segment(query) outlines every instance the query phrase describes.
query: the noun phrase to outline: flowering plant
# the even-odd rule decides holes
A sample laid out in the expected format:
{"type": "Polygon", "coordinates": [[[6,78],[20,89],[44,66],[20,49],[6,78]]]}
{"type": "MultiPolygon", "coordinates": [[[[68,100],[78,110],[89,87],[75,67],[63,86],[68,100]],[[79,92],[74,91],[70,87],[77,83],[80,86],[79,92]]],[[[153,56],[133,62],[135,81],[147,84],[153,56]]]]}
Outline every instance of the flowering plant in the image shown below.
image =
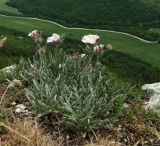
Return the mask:
{"type": "Polygon", "coordinates": [[[125,85],[120,81],[113,77],[109,74],[104,74],[101,67],[93,64],[94,56],[99,56],[108,48],[104,45],[96,43],[101,38],[97,35],[84,36],[81,41],[87,45],[85,49],[84,48],[84,53],[71,56],[65,53],[62,49],[57,47],[57,43],[58,44],[62,42],[62,37],[58,34],[54,33],[51,37],[47,38],[46,43],[50,43],[55,45],[54,49],[48,49],[42,57],[37,55],[34,56],[33,59],[25,61],[26,60],[21,61],[18,73],[21,76],[20,79],[25,81],[32,85],[27,89],[27,96],[32,105],[37,112],[39,116],[44,116],[51,113],[55,116],[61,116],[60,123],[65,127],[73,130],[88,131],[92,131],[92,129],[96,129],[101,127],[105,127],[106,125],[116,121],[119,117],[121,113],[123,103],[128,96],[132,91],[128,85],[129,84],[125,85]]]}
{"type": "MultiPolygon", "coordinates": [[[[111,46],[111,44],[107,45],[106,46],[102,44],[98,44],[99,39],[100,41],[100,36],[91,34],[87,35],[84,35],[82,38],[82,42],[86,44],[87,45],[85,51],[86,52],[85,56],[88,56],[89,57],[88,64],[88,68],[89,72],[92,72],[93,68],[92,61],[93,56],[96,55],[97,58],[96,63],[99,64],[99,59],[100,55],[104,53],[104,51],[109,50],[110,50],[114,47],[111,46]]],[[[84,55],[84,54],[82,55],[83,57],[84,55]]]]}

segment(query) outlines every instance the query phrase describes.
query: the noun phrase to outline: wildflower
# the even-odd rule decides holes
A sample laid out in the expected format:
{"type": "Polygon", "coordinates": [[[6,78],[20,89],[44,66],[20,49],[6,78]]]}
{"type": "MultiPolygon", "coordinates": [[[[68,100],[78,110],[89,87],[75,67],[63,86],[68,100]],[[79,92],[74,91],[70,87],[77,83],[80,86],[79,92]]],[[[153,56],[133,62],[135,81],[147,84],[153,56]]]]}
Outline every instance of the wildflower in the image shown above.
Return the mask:
{"type": "Polygon", "coordinates": [[[108,44],[107,47],[108,50],[112,50],[113,48],[114,47],[110,44],[108,44]]]}
{"type": "Polygon", "coordinates": [[[31,32],[28,34],[29,37],[36,38],[40,36],[40,32],[37,30],[35,30],[31,32]]]}
{"type": "Polygon", "coordinates": [[[57,43],[62,41],[62,39],[60,35],[55,33],[53,33],[52,36],[47,38],[47,43],[57,43]]]}
{"type": "Polygon", "coordinates": [[[9,87],[18,87],[22,86],[22,84],[20,80],[14,79],[11,83],[10,81],[9,87]]]}
{"type": "Polygon", "coordinates": [[[94,46],[93,51],[93,52],[98,53],[102,53],[104,50],[104,46],[105,45],[102,44],[94,46]]]}
{"type": "Polygon", "coordinates": [[[92,64],[89,64],[87,68],[89,72],[92,72],[93,68],[92,64]]]}
{"type": "Polygon", "coordinates": [[[39,36],[39,31],[37,30],[35,30],[31,32],[27,35],[30,37],[35,38],[39,36]]]}
{"type": "Polygon", "coordinates": [[[86,44],[90,44],[93,45],[97,43],[97,41],[101,38],[97,35],[94,35],[91,34],[83,36],[82,41],[82,42],[86,44]]]}
{"type": "Polygon", "coordinates": [[[80,54],[80,58],[83,59],[86,57],[86,54],[80,54]]]}
{"type": "Polygon", "coordinates": [[[41,43],[43,41],[42,34],[40,31],[36,30],[33,31],[28,34],[28,36],[34,38],[36,43],[38,42],[41,43]]]}

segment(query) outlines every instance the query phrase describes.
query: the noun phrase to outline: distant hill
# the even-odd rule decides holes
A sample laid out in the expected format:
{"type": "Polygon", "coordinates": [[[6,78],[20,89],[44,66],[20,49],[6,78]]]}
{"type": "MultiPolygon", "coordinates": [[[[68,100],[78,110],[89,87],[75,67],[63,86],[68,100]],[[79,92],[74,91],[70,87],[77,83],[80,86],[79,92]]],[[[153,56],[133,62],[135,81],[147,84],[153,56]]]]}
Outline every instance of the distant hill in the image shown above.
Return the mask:
{"type": "Polygon", "coordinates": [[[18,8],[18,10],[26,15],[39,17],[57,21],[62,24],[66,24],[70,26],[85,27],[94,28],[98,28],[122,31],[128,32],[139,36],[148,39],[153,40],[158,39],[159,35],[154,33],[150,33],[145,30],[152,28],[156,28],[160,27],[160,0],[11,0],[7,4],[14,7],[18,8]]]}

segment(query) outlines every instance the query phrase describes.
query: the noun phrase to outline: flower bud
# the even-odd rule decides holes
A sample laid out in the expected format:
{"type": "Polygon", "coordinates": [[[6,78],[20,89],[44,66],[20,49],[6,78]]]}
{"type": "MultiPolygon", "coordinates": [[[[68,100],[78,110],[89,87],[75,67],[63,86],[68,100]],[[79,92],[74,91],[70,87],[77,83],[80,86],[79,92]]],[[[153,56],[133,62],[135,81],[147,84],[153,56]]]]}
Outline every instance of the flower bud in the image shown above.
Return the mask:
{"type": "Polygon", "coordinates": [[[18,87],[22,86],[22,84],[20,80],[14,79],[10,84],[9,86],[12,87],[18,87]]]}
{"type": "Polygon", "coordinates": [[[90,73],[93,71],[93,67],[92,64],[89,64],[87,68],[90,73]]]}

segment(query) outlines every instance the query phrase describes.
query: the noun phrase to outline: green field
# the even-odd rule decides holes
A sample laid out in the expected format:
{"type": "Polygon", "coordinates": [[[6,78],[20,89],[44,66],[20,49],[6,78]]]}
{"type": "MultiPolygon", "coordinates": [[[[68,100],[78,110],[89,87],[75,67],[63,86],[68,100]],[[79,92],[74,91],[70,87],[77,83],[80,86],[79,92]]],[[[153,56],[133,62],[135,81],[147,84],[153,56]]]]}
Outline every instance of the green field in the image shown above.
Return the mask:
{"type": "Polygon", "coordinates": [[[154,43],[156,44],[152,44],[146,43],[135,38],[130,37],[125,35],[108,32],[96,31],[80,30],[74,29],[76,30],[69,29],[65,29],[55,24],[50,23],[39,20],[27,19],[22,18],[6,17],[0,16],[0,26],[5,26],[3,27],[14,29],[23,32],[27,33],[34,29],[42,30],[46,35],[50,35],[54,32],[61,33],[59,34],[65,33],[66,36],[72,38],[76,38],[77,40],[81,40],[82,36],[85,34],[90,34],[88,33],[96,34],[100,35],[102,39],[101,40],[102,43],[111,43],[114,47],[114,49],[125,53],[133,57],[149,63],[159,68],[160,68],[160,44],[154,43]]]}
{"type": "Polygon", "coordinates": [[[160,34],[156,33],[149,33],[147,30],[151,28],[155,28],[160,25],[160,9],[159,0],[59,0],[61,1],[55,0],[9,0],[8,5],[17,9],[26,16],[33,17],[42,18],[47,20],[51,20],[57,22],[66,26],[73,27],[93,28],[102,29],[113,30],[125,32],[138,36],[147,40],[152,40],[156,41],[160,36],[160,34]]]}
{"type": "Polygon", "coordinates": [[[6,13],[4,12],[8,13],[13,14],[19,14],[21,13],[17,11],[17,9],[7,6],[6,3],[8,0],[0,0],[0,12],[6,13]]]}
{"type": "Polygon", "coordinates": [[[160,34],[160,28],[155,28],[148,30],[149,32],[158,33],[160,34]]]}

